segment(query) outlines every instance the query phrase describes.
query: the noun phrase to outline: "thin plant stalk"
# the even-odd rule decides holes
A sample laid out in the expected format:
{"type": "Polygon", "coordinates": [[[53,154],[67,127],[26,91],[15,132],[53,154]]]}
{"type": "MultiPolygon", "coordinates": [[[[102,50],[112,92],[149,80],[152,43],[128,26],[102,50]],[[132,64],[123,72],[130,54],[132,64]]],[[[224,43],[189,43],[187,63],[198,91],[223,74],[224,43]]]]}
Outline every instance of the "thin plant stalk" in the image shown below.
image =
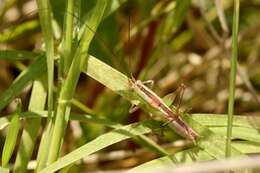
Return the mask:
{"type": "Polygon", "coordinates": [[[232,131],[232,127],[234,108],[234,103],[235,91],[236,71],[237,64],[238,48],[238,35],[239,15],[239,0],[234,0],[234,11],[233,18],[232,37],[232,48],[231,65],[230,78],[229,95],[228,114],[228,123],[227,130],[226,149],[226,157],[230,157],[231,155],[231,143],[232,131]]]}

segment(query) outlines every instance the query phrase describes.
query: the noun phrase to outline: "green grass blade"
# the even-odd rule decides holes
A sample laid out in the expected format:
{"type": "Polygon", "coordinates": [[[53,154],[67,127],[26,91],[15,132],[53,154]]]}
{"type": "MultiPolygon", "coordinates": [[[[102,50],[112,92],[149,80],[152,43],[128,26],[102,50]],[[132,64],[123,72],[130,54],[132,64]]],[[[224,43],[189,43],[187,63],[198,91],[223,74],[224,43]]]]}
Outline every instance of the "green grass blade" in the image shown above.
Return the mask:
{"type": "Polygon", "coordinates": [[[106,17],[117,10],[120,6],[126,2],[128,0],[113,0],[109,1],[106,9],[104,13],[104,18],[106,17]]]}
{"type": "Polygon", "coordinates": [[[176,164],[181,163],[190,163],[194,162],[194,160],[204,161],[213,159],[215,157],[213,157],[206,152],[198,148],[194,148],[186,150],[185,150],[172,155],[163,157],[147,162],[127,171],[127,173],[133,173],[148,169],[156,169],[165,168],[171,166],[176,166],[176,164]]]}
{"type": "MultiPolygon", "coordinates": [[[[186,150],[167,156],[156,159],[153,160],[140,165],[128,171],[127,173],[132,173],[137,172],[143,170],[149,169],[164,168],[171,167],[175,166],[179,164],[190,163],[197,161],[206,161],[214,159],[215,158],[203,150],[199,149],[198,147],[186,150]]],[[[239,141],[237,142],[232,142],[232,147],[244,153],[245,154],[250,153],[254,153],[260,150],[260,143],[254,143],[246,141],[239,141]]]]}
{"type": "Polygon", "coordinates": [[[37,30],[40,26],[39,22],[37,21],[39,20],[30,20],[32,21],[25,22],[22,24],[18,26],[13,29],[9,29],[5,30],[1,33],[0,34],[0,43],[1,43],[12,40],[16,39],[16,38],[33,31],[37,30]]]}
{"type": "MultiPolygon", "coordinates": [[[[206,126],[210,128],[219,127],[226,127],[227,125],[227,117],[226,115],[214,114],[190,114],[192,115],[188,115],[195,121],[196,121],[200,122],[203,126],[206,126]]],[[[122,126],[118,123],[116,123],[109,120],[108,119],[104,119],[98,118],[94,116],[86,114],[81,114],[71,113],[70,118],[71,120],[86,121],[90,121],[94,123],[100,124],[111,128],[119,128],[122,126]]],[[[233,126],[236,127],[240,127],[252,129],[256,129],[255,128],[254,124],[252,124],[248,117],[244,115],[235,115],[233,121],[233,126]]],[[[27,112],[21,113],[20,118],[21,119],[27,118],[26,119],[41,117],[44,118],[48,117],[47,116],[47,112],[45,111],[34,111],[32,112],[27,112]]],[[[0,130],[4,128],[8,125],[10,124],[11,120],[14,115],[7,115],[9,116],[4,116],[0,118],[0,130]]],[[[260,120],[260,118],[254,117],[255,122],[260,120]]]]}
{"type": "Polygon", "coordinates": [[[3,173],[9,173],[9,169],[0,167],[0,172],[3,173]]]}
{"type": "MultiPolygon", "coordinates": [[[[26,123],[24,127],[21,140],[16,158],[14,168],[14,172],[24,173],[27,172],[27,165],[31,158],[32,154],[35,144],[38,133],[38,131],[41,125],[41,118],[39,117],[37,118],[31,118],[26,120],[26,123]]],[[[44,76],[40,79],[35,81],[33,87],[32,91],[28,110],[31,111],[39,111],[44,110],[44,108],[46,101],[47,91],[47,85],[46,87],[47,82],[47,78],[48,77],[44,76]]]]}
{"type": "Polygon", "coordinates": [[[45,56],[42,55],[17,77],[12,84],[0,97],[0,110],[1,110],[13,100],[27,85],[28,83],[36,77],[43,73],[45,70],[46,72],[46,65],[45,56]]]}
{"type": "MultiPolygon", "coordinates": [[[[250,128],[240,127],[233,127],[232,130],[233,128],[232,137],[234,138],[246,140],[254,142],[260,142],[260,139],[259,130],[254,129],[250,128]]],[[[215,127],[213,128],[209,128],[213,131],[223,136],[227,135],[225,133],[226,128],[220,127],[215,127]]]]}
{"type": "Polygon", "coordinates": [[[39,10],[39,14],[40,22],[42,30],[46,48],[47,67],[48,79],[48,108],[49,114],[48,112],[49,117],[51,117],[51,113],[53,109],[53,89],[54,69],[54,44],[52,26],[52,21],[50,4],[49,0],[37,0],[38,9],[42,9],[43,10],[39,10]]]}
{"type": "Polygon", "coordinates": [[[232,32],[232,48],[231,67],[230,75],[229,90],[229,95],[228,114],[228,126],[227,130],[226,149],[226,157],[230,157],[231,155],[231,147],[232,127],[232,122],[234,110],[234,103],[235,91],[236,71],[237,64],[238,44],[238,35],[239,15],[239,0],[235,0],[234,3],[233,25],[232,32]]]}
{"type": "Polygon", "coordinates": [[[64,64],[64,68],[65,72],[68,72],[70,66],[72,61],[72,57],[74,57],[71,55],[72,45],[72,36],[73,30],[74,8],[74,0],[67,0],[67,11],[65,17],[66,19],[64,23],[64,35],[63,48],[64,64]]]}
{"type": "Polygon", "coordinates": [[[70,169],[70,168],[74,166],[74,163],[73,163],[71,164],[70,164],[62,169],[62,170],[59,171],[59,173],[67,173],[70,169]]]}
{"type": "Polygon", "coordinates": [[[7,50],[5,51],[0,51],[0,59],[33,59],[38,57],[40,55],[29,51],[19,51],[7,50]]]}
{"type": "Polygon", "coordinates": [[[101,135],[95,139],[88,143],[80,147],[68,154],[58,160],[45,168],[45,169],[41,170],[40,173],[47,173],[56,171],[80,159],[84,157],[102,149],[106,147],[119,142],[126,139],[130,138],[134,136],[151,132],[151,130],[149,127],[150,122],[148,121],[144,121],[142,122],[136,123],[119,128],[105,134],[101,135]]]}
{"type": "Polygon", "coordinates": [[[187,12],[190,6],[191,2],[191,0],[187,0],[183,1],[177,1],[175,9],[170,14],[167,18],[165,22],[165,24],[166,24],[163,32],[165,33],[163,34],[175,34],[178,30],[183,22],[187,12]]]}
{"type": "Polygon", "coordinates": [[[247,154],[250,153],[259,153],[260,151],[260,143],[247,141],[234,141],[233,143],[232,141],[232,146],[238,150],[242,152],[247,154]]]}
{"type": "MultiPolygon", "coordinates": [[[[61,89],[64,83],[65,78],[63,77],[67,75],[67,74],[72,61],[73,55],[72,57],[72,52],[73,32],[73,20],[75,16],[74,15],[74,1],[72,0],[67,0],[67,9],[65,14],[63,28],[64,32],[63,33],[62,48],[61,57],[59,61],[58,70],[58,83],[56,99],[57,101],[60,95],[61,89]]],[[[76,2],[76,5],[81,2],[80,0],[76,2]]],[[[56,111],[57,104],[56,102],[55,109],[56,111]]]]}
{"type": "MultiPolygon", "coordinates": [[[[71,101],[79,78],[80,73],[85,62],[86,55],[91,41],[94,36],[94,32],[89,32],[85,30],[83,37],[76,52],[71,66],[66,80],[63,88],[62,88],[57,109],[56,119],[52,139],[52,143],[50,148],[51,152],[48,158],[48,163],[54,162],[58,157],[59,152],[61,146],[65,128],[66,128],[70,110],[70,105],[67,103],[71,101]]],[[[96,31],[97,28],[103,16],[104,11],[106,7],[107,1],[105,0],[98,0],[93,12],[89,22],[89,27],[96,31]]]]}
{"type": "Polygon", "coordinates": [[[2,155],[2,167],[6,167],[12,155],[16,142],[17,137],[19,130],[19,115],[21,112],[22,105],[21,104],[21,100],[19,99],[17,99],[17,107],[15,115],[14,115],[10,124],[4,145],[2,155]]]}
{"type": "Polygon", "coordinates": [[[49,148],[51,144],[51,140],[54,126],[53,125],[53,118],[49,118],[48,116],[47,120],[46,127],[45,125],[44,131],[42,136],[40,145],[38,150],[37,157],[37,162],[36,169],[33,171],[36,173],[38,172],[45,167],[48,159],[48,154],[49,148]]]}
{"type": "MultiPolygon", "coordinates": [[[[191,114],[190,116],[196,121],[198,121],[205,126],[210,127],[226,127],[227,125],[227,119],[228,119],[227,115],[221,114],[191,114]]],[[[256,128],[253,122],[260,122],[260,117],[244,115],[236,115],[234,116],[233,117],[233,127],[244,127],[251,128],[255,129],[256,128]]]]}
{"type": "MultiPolygon", "coordinates": [[[[96,123],[108,127],[115,129],[123,127],[124,126],[118,123],[114,122],[113,122],[107,119],[102,119],[86,114],[78,114],[72,113],[70,116],[70,120],[76,120],[84,122],[85,121],[96,123]]],[[[140,144],[142,141],[142,144],[153,151],[154,151],[162,155],[168,155],[168,153],[161,147],[153,141],[147,137],[143,135],[139,135],[140,139],[132,139],[135,141],[137,140],[140,144]]],[[[26,118],[27,119],[44,118],[46,118],[47,111],[36,111],[34,112],[26,112],[21,114],[20,119],[26,118]]],[[[0,129],[1,129],[7,126],[10,122],[13,115],[9,115],[11,116],[6,116],[2,118],[0,118],[0,129]]]]}

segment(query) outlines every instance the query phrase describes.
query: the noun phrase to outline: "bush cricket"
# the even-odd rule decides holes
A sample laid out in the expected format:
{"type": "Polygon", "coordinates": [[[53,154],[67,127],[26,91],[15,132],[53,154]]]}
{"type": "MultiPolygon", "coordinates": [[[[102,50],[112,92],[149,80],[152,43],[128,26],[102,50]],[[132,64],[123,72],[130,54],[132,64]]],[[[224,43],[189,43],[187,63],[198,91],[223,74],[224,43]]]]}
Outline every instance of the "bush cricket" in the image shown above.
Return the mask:
{"type": "MultiPolygon", "coordinates": [[[[148,82],[143,82],[139,80],[136,80],[131,74],[131,78],[129,80],[130,86],[132,91],[136,92],[147,104],[151,106],[154,110],[159,111],[158,115],[162,116],[162,117],[168,121],[167,123],[171,123],[178,131],[182,136],[192,141],[193,144],[196,145],[196,138],[202,137],[194,131],[178,114],[174,112],[165,104],[161,98],[145,85],[148,82]]],[[[180,87],[185,87],[183,83],[180,87]]],[[[132,112],[131,109],[130,112],[132,112]]]]}

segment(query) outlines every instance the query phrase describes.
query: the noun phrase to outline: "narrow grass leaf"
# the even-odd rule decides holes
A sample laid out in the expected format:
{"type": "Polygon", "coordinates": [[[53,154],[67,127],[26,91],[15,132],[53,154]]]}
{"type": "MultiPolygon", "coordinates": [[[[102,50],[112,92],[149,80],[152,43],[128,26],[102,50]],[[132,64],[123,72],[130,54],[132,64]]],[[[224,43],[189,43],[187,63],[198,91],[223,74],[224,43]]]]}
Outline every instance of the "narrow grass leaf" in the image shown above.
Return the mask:
{"type": "Polygon", "coordinates": [[[52,21],[50,4],[49,0],[37,0],[38,9],[45,9],[43,10],[39,10],[39,14],[40,22],[42,30],[45,43],[46,51],[47,64],[48,82],[48,113],[49,117],[51,117],[51,113],[53,109],[53,89],[54,69],[54,44],[52,28],[52,21]]]}
{"type": "MultiPolygon", "coordinates": [[[[217,159],[223,159],[225,156],[225,148],[222,146],[225,146],[225,141],[223,137],[215,133],[211,130],[205,126],[203,126],[200,122],[196,121],[195,121],[188,115],[182,115],[183,119],[198,133],[202,136],[201,138],[197,140],[198,142],[198,146],[212,156],[217,159]]],[[[232,147],[231,146],[231,150],[234,155],[238,156],[243,154],[234,148],[232,147]]]]}
{"type": "Polygon", "coordinates": [[[164,34],[175,34],[178,30],[183,22],[187,12],[190,6],[191,2],[191,0],[187,0],[183,1],[177,1],[175,9],[170,14],[167,18],[165,22],[164,34]]]}
{"type": "Polygon", "coordinates": [[[18,103],[16,112],[12,119],[11,123],[10,124],[6,138],[3,149],[2,156],[2,166],[5,167],[6,167],[12,155],[16,142],[17,137],[19,130],[19,115],[21,112],[21,100],[19,99],[17,99],[17,103],[18,103]]]}
{"type": "MultiPolygon", "coordinates": [[[[227,116],[219,114],[190,114],[189,116],[197,122],[197,121],[201,123],[204,126],[211,127],[209,128],[216,127],[226,127],[227,125],[227,116]]],[[[114,128],[118,128],[122,126],[121,125],[117,123],[111,121],[107,119],[101,119],[91,115],[85,114],[81,114],[71,113],[70,118],[72,120],[86,121],[90,121],[95,123],[104,125],[108,127],[114,128]]],[[[255,129],[255,126],[250,123],[252,122],[249,121],[247,116],[243,115],[235,115],[233,121],[233,126],[236,127],[244,127],[248,128],[255,129]]],[[[24,119],[25,118],[27,119],[41,117],[46,118],[48,112],[44,111],[34,111],[32,112],[27,112],[21,113],[20,119],[24,119]]],[[[13,116],[14,115],[7,115],[9,116],[4,116],[0,118],[0,130],[9,125],[13,116]]],[[[260,119],[260,118],[254,117],[255,118],[260,119]]]]}
{"type": "Polygon", "coordinates": [[[71,164],[70,164],[62,169],[62,170],[59,171],[59,173],[67,173],[70,169],[70,168],[74,166],[74,163],[73,163],[71,164]]]}
{"type": "MultiPolygon", "coordinates": [[[[46,118],[47,114],[47,112],[45,111],[41,111],[37,112],[25,112],[21,113],[19,117],[21,119],[19,120],[24,119],[27,118],[25,119],[33,118],[42,117],[46,118]]],[[[10,123],[12,119],[15,114],[11,115],[7,115],[0,118],[0,130],[1,130],[10,124],[10,123]]]]}
{"type": "MultiPolygon", "coordinates": [[[[69,116],[70,110],[70,106],[68,103],[72,99],[79,77],[80,73],[85,62],[86,56],[90,43],[94,36],[94,32],[89,32],[85,30],[83,37],[77,49],[71,66],[66,80],[61,92],[57,109],[56,117],[53,134],[52,139],[52,143],[50,148],[51,152],[48,158],[48,163],[54,162],[58,157],[64,134],[69,116]]],[[[96,31],[97,28],[103,16],[103,14],[107,4],[107,0],[98,0],[91,17],[89,21],[89,27],[96,31]]]]}
{"type": "MultiPolygon", "coordinates": [[[[234,138],[246,140],[254,142],[260,142],[260,131],[256,129],[240,127],[233,127],[232,137],[234,138]]],[[[226,128],[220,127],[212,127],[214,128],[209,128],[213,131],[223,136],[227,135],[225,133],[226,128]]]]}
{"type": "Polygon", "coordinates": [[[9,173],[9,169],[0,167],[0,172],[3,173],[9,173]]]}
{"type": "MultiPolygon", "coordinates": [[[[128,171],[127,173],[132,173],[147,169],[166,168],[171,166],[176,166],[179,164],[190,163],[198,161],[206,161],[214,159],[214,157],[197,147],[194,148],[182,151],[172,154],[168,156],[158,158],[140,165],[128,171]]],[[[232,147],[233,147],[242,152],[245,154],[250,153],[254,153],[259,152],[260,148],[260,143],[255,143],[247,141],[234,141],[236,142],[232,142],[232,147]]]]}
{"type": "Polygon", "coordinates": [[[155,169],[166,168],[170,166],[176,166],[177,164],[184,163],[191,163],[197,160],[198,161],[204,161],[213,159],[215,157],[213,157],[206,152],[196,147],[197,148],[194,148],[182,151],[168,156],[163,157],[147,162],[129,170],[127,173],[133,173],[138,172],[143,170],[152,169],[150,168],[155,169]]]}
{"type": "Polygon", "coordinates": [[[40,173],[47,173],[56,171],[82,158],[100,150],[106,147],[132,137],[135,136],[151,132],[151,130],[149,127],[149,121],[143,121],[143,122],[131,124],[111,131],[105,134],[101,135],[95,139],[84,145],[80,147],[68,154],[58,160],[40,171],[40,173]]]}
{"type": "MultiPolygon", "coordinates": [[[[28,118],[24,127],[21,140],[16,158],[14,168],[14,172],[24,173],[27,172],[27,165],[31,158],[32,154],[35,144],[39,129],[41,125],[41,117],[37,117],[39,118],[28,118]]],[[[44,110],[45,102],[46,104],[47,88],[47,76],[42,76],[41,78],[35,81],[34,82],[32,91],[28,110],[31,111],[40,111],[44,110]]]]}
{"type": "Polygon", "coordinates": [[[46,56],[42,55],[17,77],[12,84],[0,97],[0,110],[1,110],[13,100],[28,84],[29,82],[41,74],[45,71],[46,71],[46,64],[45,57],[46,56]]]}
{"type": "MultiPolygon", "coordinates": [[[[85,114],[78,114],[72,113],[70,116],[70,120],[76,120],[84,122],[85,121],[96,123],[108,127],[115,129],[123,127],[124,126],[118,123],[114,122],[113,122],[108,119],[101,119],[91,115],[85,114]]],[[[143,144],[145,146],[153,151],[154,151],[162,155],[168,155],[168,153],[161,147],[149,138],[143,135],[138,136],[140,137],[139,142],[140,140],[143,144]]],[[[30,119],[42,118],[46,118],[47,116],[47,112],[45,111],[36,111],[34,112],[26,112],[21,114],[20,119],[21,119],[25,118],[29,120],[30,119]]],[[[2,118],[0,118],[0,130],[5,127],[9,124],[13,115],[9,115],[2,118]]]]}
{"type": "Polygon", "coordinates": [[[22,51],[10,50],[6,50],[4,51],[0,51],[0,59],[34,59],[40,56],[39,55],[39,54],[34,53],[29,51],[22,51]]]}
{"type": "MultiPolygon", "coordinates": [[[[200,122],[201,124],[206,126],[209,127],[226,127],[227,125],[227,119],[228,119],[227,115],[223,114],[191,114],[190,116],[195,120],[200,122]]],[[[258,124],[254,124],[254,122],[260,122],[260,117],[245,115],[234,115],[233,118],[233,127],[244,127],[251,128],[255,129],[257,125],[258,124]]]]}
{"type": "Polygon", "coordinates": [[[65,72],[67,73],[69,69],[70,65],[72,61],[72,57],[74,57],[71,55],[72,45],[72,39],[73,27],[73,23],[74,15],[71,14],[74,14],[74,0],[67,0],[67,11],[65,17],[64,30],[64,34],[63,49],[64,67],[65,72]]]}
{"type": "Polygon", "coordinates": [[[39,29],[40,25],[38,20],[31,20],[29,21],[19,25],[13,29],[4,30],[4,31],[0,33],[0,43],[7,42],[5,41],[10,41],[16,39],[16,38],[34,31],[38,29],[39,29]]]}
{"type": "Polygon", "coordinates": [[[233,143],[232,141],[232,146],[243,153],[247,154],[250,153],[259,153],[260,151],[260,144],[259,142],[243,141],[234,141],[233,143]]]}
{"type": "Polygon", "coordinates": [[[112,0],[110,1],[109,1],[105,11],[104,14],[104,18],[108,16],[109,15],[114,12],[128,0],[112,0]]]}
{"type": "Polygon", "coordinates": [[[232,34],[232,47],[231,66],[229,84],[229,94],[228,113],[228,120],[226,146],[226,157],[230,157],[231,155],[231,145],[232,129],[232,125],[234,109],[235,93],[236,72],[237,65],[238,43],[238,35],[239,15],[239,4],[240,4],[239,0],[235,0],[234,3],[233,21],[232,34]]]}
{"type": "Polygon", "coordinates": [[[37,155],[37,161],[36,170],[35,168],[34,172],[37,173],[42,169],[45,168],[47,163],[49,152],[48,153],[51,144],[51,140],[53,132],[54,127],[53,124],[53,118],[47,117],[47,122],[45,127],[43,133],[40,144],[37,155]]]}

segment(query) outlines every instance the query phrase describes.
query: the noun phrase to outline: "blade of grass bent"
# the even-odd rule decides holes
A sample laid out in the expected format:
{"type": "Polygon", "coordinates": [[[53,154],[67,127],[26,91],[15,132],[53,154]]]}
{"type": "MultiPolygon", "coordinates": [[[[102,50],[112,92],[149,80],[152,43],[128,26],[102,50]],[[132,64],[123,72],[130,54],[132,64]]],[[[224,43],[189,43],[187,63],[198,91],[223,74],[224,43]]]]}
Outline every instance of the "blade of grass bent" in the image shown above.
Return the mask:
{"type": "Polygon", "coordinates": [[[152,131],[149,127],[149,121],[145,121],[137,123],[136,123],[121,127],[105,134],[101,135],[95,139],[84,145],[80,147],[68,154],[58,160],[45,168],[45,169],[41,170],[40,173],[47,173],[56,171],[80,159],[84,157],[102,149],[106,147],[121,141],[132,137],[138,135],[148,133],[152,131]]]}
{"type": "Polygon", "coordinates": [[[43,73],[45,70],[46,72],[46,64],[45,57],[46,56],[42,55],[25,70],[16,78],[12,84],[0,97],[0,110],[1,110],[7,105],[26,87],[28,83],[36,77],[43,73]]]}
{"type": "MultiPolygon", "coordinates": [[[[194,148],[182,151],[172,154],[168,156],[162,157],[146,162],[145,163],[131,169],[126,173],[132,173],[137,172],[148,169],[163,168],[172,167],[178,165],[179,163],[183,164],[190,163],[197,161],[208,161],[214,159],[214,157],[210,155],[206,152],[197,147],[194,148]],[[176,163],[175,163],[171,160],[175,159],[176,163]]],[[[260,148],[260,144],[253,143],[246,141],[239,141],[237,142],[232,142],[232,146],[238,150],[243,152],[244,154],[249,153],[254,153],[259,152],[260,148]]]]}
{"type": "MultiPolygon", "coordinates": [[[[26,120],[26,123],[23,131],[21,140],[16,158],[14,168],[14,172],[24,173],[27,172],[27,165],[31,158],[32,154],[35,144],[38,133],[41,123],[41,117],[37,117],[39,118],[31,118],[26,120]]],[[[46,101],[47,91],[47,86],[45,85],[47,81],[47,77],[46,76],[42,76],[39,80],[34,81],[34,83],[32,91],[28,110],[31,111],[40,111],[44,110],[45,103],[46,101]]]]}
{"type": "MultiPolygon", "coordinates": [[[[60,97],[58,103],[56,118],[54,128],[52,139],[52,143],[50,149],[51,152],[48,158],[48,163],[54,162],[58,157],[64,134],[64,131],[67,125],[68,117],[70,110],[70,105],[68,104],[71,100],[73,96],[79,76],[85,61],[86,55],[88,51],[89,46],[94,34],[93,32],[88,32],[85,30],[83,37],[76,52],[65,83],[61,91],[60,97]]],[[[106,7],[107,1],[105,0],[98,0],[91,17],[89,23],[89,25],[95,32],[103,16],[104,11],[106,7]]]]}
{"type": "Polygon", "coordinates": [[[40,25],[38,21],[39,20],[31,20],[27,22],[25,22],[22,24],[18,26],[13,29],[8,29],[3,31],[5,32],[0,33],[0,43],[16,39],[16,38],[26,34],[26,33],[34,31],[38,29],[40,25]]]}
{"type": "Polygon", "coordinates": [[[197,147],[195,148],[194,148],[182,151],[168,156],[163,157],[146,162],[145,163],[133,168],[126,172],[129,173],[142,172],[142,170],[152,169],[156,169],[165,168],[171,166],[171,167],[175,166],[179,163],[191,163],[195,161],[193,160],[203,161],[213,159],[213,157],[211,156],[206,152],[197,147]],[[173,161],[174,159],[175,163],[173,161]]]}

